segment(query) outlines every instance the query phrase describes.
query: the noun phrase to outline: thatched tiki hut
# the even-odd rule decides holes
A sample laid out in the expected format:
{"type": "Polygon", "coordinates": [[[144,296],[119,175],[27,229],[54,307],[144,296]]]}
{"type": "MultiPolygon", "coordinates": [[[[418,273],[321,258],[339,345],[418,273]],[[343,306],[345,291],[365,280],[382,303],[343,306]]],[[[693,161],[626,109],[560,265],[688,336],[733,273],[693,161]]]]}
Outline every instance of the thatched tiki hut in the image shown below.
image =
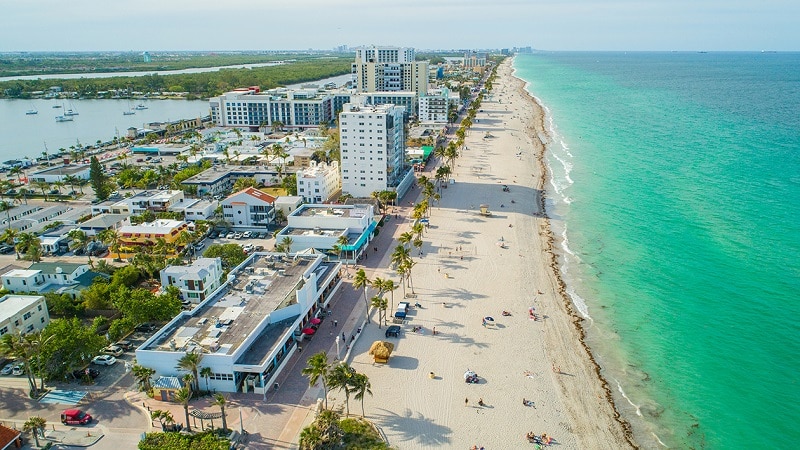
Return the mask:
{"type": "Polygon", "coordinates": [[[392,343],[383,341],[375,341],[372,345],[369,351],[369,355],[372,355],[375,363],[387,363],[390,355],[394,348],[394,346],[392,343]]]}

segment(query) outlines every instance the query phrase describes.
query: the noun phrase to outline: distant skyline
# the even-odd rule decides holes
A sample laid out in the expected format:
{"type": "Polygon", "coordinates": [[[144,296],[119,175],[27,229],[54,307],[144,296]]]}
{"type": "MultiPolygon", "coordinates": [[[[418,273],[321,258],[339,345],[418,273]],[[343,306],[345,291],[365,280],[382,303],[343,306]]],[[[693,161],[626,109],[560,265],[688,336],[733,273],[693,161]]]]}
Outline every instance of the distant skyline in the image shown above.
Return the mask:
{"type": "Polygon", "coordinates": [[[617,50],[800,51],[800,3],[796,0],[616,0],[605,2],[594,0],[410,0],[398,1],[376,0],[296,0],[292,1],[262,0],[141,0],[134,2],[88,0],[27,0],[20,2],[4,1],[0,18],[0,51],[112,51],[217,50],[282,50],[331,49],[340,45],[355,46],[375,44],[414,47],[420,49],[504,48],[529,46],[544,50],[617,50]]]}

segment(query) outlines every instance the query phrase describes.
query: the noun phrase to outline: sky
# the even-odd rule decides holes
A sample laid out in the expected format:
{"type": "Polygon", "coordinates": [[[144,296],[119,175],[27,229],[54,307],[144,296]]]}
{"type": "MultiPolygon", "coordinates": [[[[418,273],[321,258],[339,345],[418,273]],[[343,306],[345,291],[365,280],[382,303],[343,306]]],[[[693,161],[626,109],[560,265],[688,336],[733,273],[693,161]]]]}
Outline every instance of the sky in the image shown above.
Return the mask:
{"type": "Polygon", "coordinates": [[[800,1],[794,0],[342,0],[0,0],[0,52],[33,51],[287,50],[331,49],[337,46],[387,45],[425,49],[474,49],[528,47],[544,50],[713,51],[800,51],[800,1]]]}

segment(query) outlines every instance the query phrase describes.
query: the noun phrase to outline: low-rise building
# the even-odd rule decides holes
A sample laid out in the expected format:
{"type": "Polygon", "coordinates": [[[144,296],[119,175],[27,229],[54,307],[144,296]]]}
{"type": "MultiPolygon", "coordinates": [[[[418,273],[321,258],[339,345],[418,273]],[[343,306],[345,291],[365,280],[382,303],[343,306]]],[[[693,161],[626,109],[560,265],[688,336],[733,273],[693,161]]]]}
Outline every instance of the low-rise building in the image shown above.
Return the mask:
{"type": "Polygon", "coordinates": [[[323,310],[341,284],[340,263],[327,261],[323,255],[290,255],[263,253],[255,253],[231,272],[223,285],[191,311],[183,311],[136,350],[137,364],[155,370],[154,378],[161,376],[182,376],[181,371],[176,368],[178,360],[188,353],[202,353],[198,370],[208,367],[212,372],[208,378],[209,388],[221,392],[248,392],[265,393],[297,350],[297,342],[304,338],[303,330],[312,325],[311,320],[323,310]]]}
{"type": "Polygon", "coordinates": [[[30,182],[36,183],[37,182],[53,183],[58,182],[64,182],[66,177],[73,177],[81,179],[88,180],[90,168],[89,165],[59,165],[61,166],[51,167],[33,172],[28,175],[30,182]]]}
{"type": "Polygon", "coordinates": [[[225,221],[235,228],[265,228],[274,221],[275,215],[274,205],[276,198],[255,188],[250,187],[229,196],[222,201],[223,215],[225,221]]]}
{"type": "Polygon", "coordinates": [[[310,203],[324,203],[341,191],[341,177],[338,162],[334,161],[329,164],[311,161],[311,165],[307,168],[297,172],[296,176],[297,190],[298,195],[302,197],[305,202],[310,203]]]}
{"type": "Polygon", "coordinates": [[[215,200],[195,199],[188,199],[181,205],[174,206],[169,209],[171,211],[184,213],[184,219],[188,221],[207,220],[212,218],[216,210],[219,205],[219,201],[215,200]]]}
{"type": "Polygon", "coordinates": [[[15,295],[11,294],[0,297],[0,336],[10,333],[14,334],[19,333],[24,334],[43,329],[46,327],[50,319],[45,297],[36,295],[15,295]]]}
{"type": "Polygon", "coordinates": [[[178,254],[183,246],[176,244],[182,232],[188,231],[188,225],[185,221],[160,219],[152,222],[133,225],[124,226],[118,229],[120,252],[120,257],[124,258],[131,257],[138,247],[147,246],[154,246],[158,243],[158,239],[164,239],[164,241],[171,250],[167,256],[174,256],[178,254]]]}
{"type": "Polygon", "coordinates": [[[40,293],[55,292],[62,294],[66,293],[76,299],[80,291],[90,286],[94,279],[99,276],[108,279],[107,275],[91,271],[88,264],[73,263],[61,261],[54,262],[43,262],[35,263],[26,269],[14,269],[0,275],[0,280],[4,288],[11,293],[21,293],[36,292],[40,293]]]}
{"type": "Polygon", "coordinates": [[[290,252],[297,252],[312,249],[322,252],[330,252],[335,249],[339,249],[339,256],[343,261],[354,262],[363,254],[374,235],[377,224],[374,215],[374,206],[366,204],[351,205],[329,204],[304,204],[287,216],[288,225],[276,233],[275,242],[280,243],[288,236],[292,241],[290,252]],[[348,240],[346,244],[340,243],[342,236],[348,240]]]}
{"type": "Polygon", "coordinates": [[[230,191],[238,178],[252,178],[259,184],[266,186],[274,185],[280,182],[277,169],[265,166],[216,166],[216,165],[198,174],[183,181],[182,185],[189,187],[194,187],[198,196],[213,195],[219,195],[230,191]]]}
{"type": "Polygon", "coordinates": [[[116,229],[130,225],[129,215],[123,214],[101,214],[77,225],[76,227],[88,235],[86,236],[94,236],[103,231],[109,229],[116,229]]]}
{"type": "Polygon", "coordinates": [[[109,200],[92,206],[92,214],[97,215],[105,213],[118,214],[138,215],[148,211],[156,213],[160,212],[164,212],[175,206],[182,206],[185,201],[184,191],[179,190],[146,190],[125,198],[117,200],[109,200]]]}
{"type": "Polygon", "coordinates": [[[203,301],[221,285],[223,272],[222,263],[220,258],[199,258],[190,265],[186,266],[171,266],[167,267],[160,272],[160,276],[162,288],[173,286],[177,287],[181,292],[182,299],[187,300],[193,303],[199,303],[203,301]]]}

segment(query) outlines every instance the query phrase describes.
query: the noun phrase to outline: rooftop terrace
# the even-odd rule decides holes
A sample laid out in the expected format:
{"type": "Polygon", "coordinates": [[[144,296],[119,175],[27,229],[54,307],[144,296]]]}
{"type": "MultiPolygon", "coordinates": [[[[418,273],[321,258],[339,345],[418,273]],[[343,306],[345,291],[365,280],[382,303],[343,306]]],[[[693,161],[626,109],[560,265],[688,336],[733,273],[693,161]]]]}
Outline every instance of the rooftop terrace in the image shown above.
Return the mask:
{"type": "MultiPolygon", "coordinates": [[[[316,257],[286,257],[280,254],[258,253],[234,274],[231,281],[225,284],[207,300],[190,313],[184,313],[143,349],[148,350],[186,352],[200,348],[207,353],[233,355],[251,333],[259,330],[259,326],[272,312],[297,303],[295,292],[305,284],[303,273],[313,264],[316,257]]],[[[237,362],[243,364],[256,364],[268,354],[272,346],[276,345],[277,340],[295,320],[291,318],[280,322],[271,324],[260,331],[260,336],[237,362]]],[[[318,269],[318,283],[322,282],[328,271],[336,264],[323,261],[318,269]]]]}

